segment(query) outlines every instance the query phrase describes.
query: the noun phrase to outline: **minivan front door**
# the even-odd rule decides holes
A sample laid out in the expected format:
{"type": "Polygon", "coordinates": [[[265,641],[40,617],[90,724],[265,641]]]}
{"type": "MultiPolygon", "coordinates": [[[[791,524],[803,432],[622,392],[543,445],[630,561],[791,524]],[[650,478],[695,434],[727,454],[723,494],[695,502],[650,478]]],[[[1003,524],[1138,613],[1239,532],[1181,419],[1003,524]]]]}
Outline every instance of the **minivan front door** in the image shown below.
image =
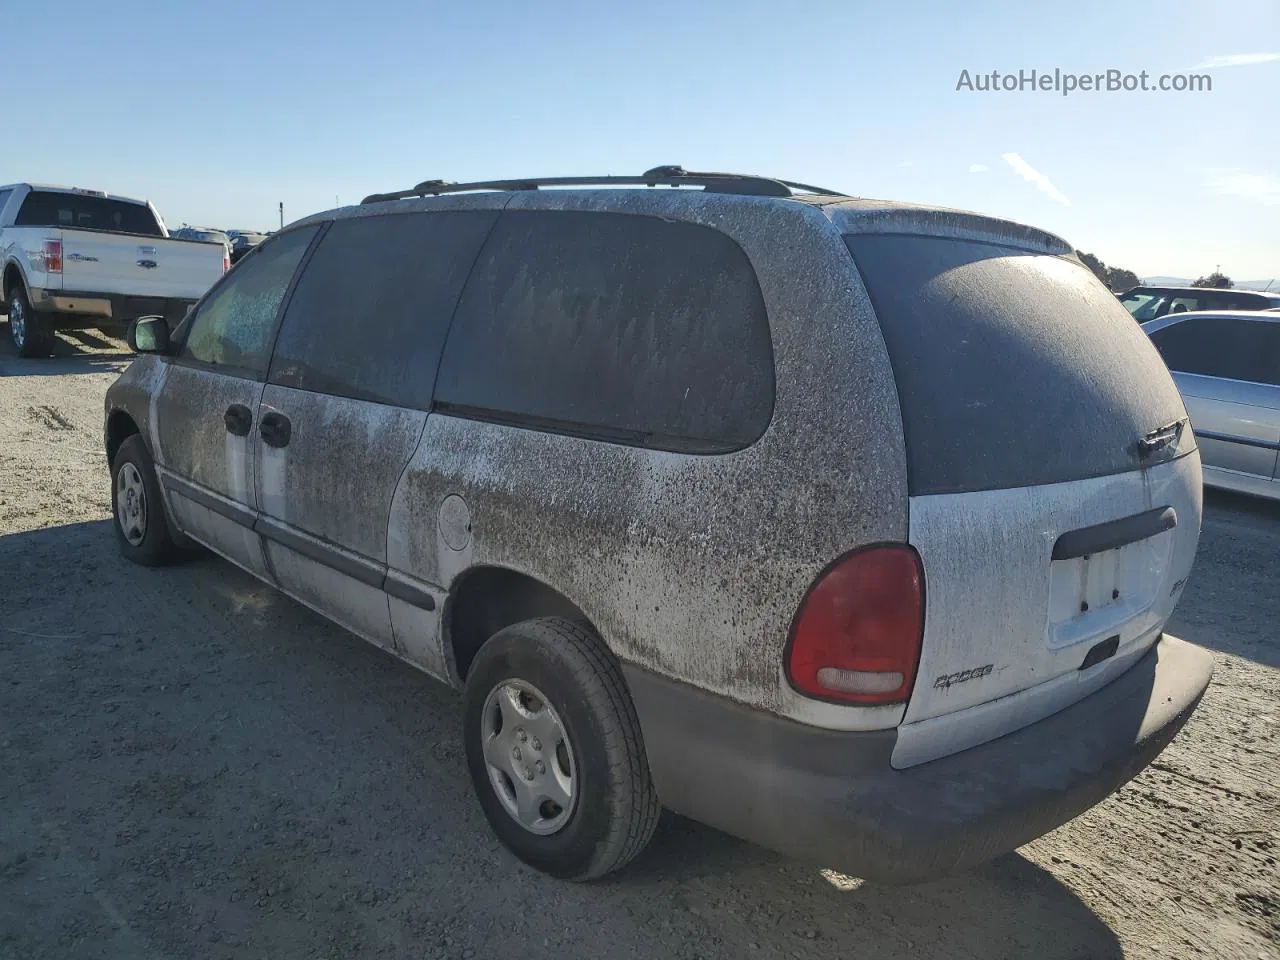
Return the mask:
{"type": "Polygon", "coordinates": [[[255,418],[280,310],[295,271],[317,230],[313,226],[279,235],[222,280],[191,316],[176,355],[168,362],[165,379],[156,402],[156,468],[176,524],[184,533],[261,577],[270,579],[259,538],[253,531],[258,506],[255,487],[255,418]]]}
{"type": "Polygon", "coordinates": [[[177,526],[190,537],[263,578],[267,575],[259,542],[252,529],[256,513],[253,460],[255,450],[251,435],[253,413],[264,385],[249,377],[235,376],[179,362],[171,364],[156,403],[158,432],[157,471],[177,526]]]}

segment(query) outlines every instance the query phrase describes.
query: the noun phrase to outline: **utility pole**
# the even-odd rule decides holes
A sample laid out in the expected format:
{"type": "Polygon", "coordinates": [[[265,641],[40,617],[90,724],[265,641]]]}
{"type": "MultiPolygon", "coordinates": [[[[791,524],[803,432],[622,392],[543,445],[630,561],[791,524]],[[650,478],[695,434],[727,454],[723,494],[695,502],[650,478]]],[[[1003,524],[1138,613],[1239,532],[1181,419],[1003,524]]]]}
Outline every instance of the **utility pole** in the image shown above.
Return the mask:
{"type": "Polygon", "coordinates": [[[279,204],[279,212],[280,228],[283,229],[284,224],[283,203],[282,200],[279,204]]]}

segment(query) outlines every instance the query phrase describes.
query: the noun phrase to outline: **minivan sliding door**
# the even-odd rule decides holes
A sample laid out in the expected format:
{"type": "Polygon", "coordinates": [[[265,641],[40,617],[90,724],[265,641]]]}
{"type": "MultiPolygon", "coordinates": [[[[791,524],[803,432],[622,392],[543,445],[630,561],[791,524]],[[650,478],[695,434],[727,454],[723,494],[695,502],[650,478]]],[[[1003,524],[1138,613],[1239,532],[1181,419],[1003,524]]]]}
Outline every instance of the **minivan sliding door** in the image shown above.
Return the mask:
{"type": "MultiPolygon", "coordinates": [[[[436,601],[430,591],[388,574],[388,523],[395,489],[423,434],[442,346],[455,303],[475,256],[497,213],[477,210],[387,214],[334,221],[308,262],[284,315],[258,417],[257,486],[261,514],[257,528],[265,539],[268,561],[282,589],[367,639],[433,670],[439,661],[436,601]]],[[[412,522],[432,525],[435,516],[423,516],[412,522]]]]}

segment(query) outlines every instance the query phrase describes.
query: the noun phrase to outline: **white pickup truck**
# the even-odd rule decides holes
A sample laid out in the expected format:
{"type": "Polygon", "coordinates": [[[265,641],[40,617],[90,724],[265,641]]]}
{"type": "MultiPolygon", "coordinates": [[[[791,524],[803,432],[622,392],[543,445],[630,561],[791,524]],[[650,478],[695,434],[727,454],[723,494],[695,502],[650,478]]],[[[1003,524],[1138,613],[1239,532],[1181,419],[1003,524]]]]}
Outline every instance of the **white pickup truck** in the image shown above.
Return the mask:
{"type": "Polygon", "coordinates": [[[3,266],[3,302],[14,347],[24,357],[48,356],[53,345],[55,327],[122,328],[140,316],[164,316],[174,328],[189,309],[230,266],[224,244],[172,239],[155,209],[146,201],[113,196],[100,191],[25,184],[0,185],[0,262],[3,266]]]}

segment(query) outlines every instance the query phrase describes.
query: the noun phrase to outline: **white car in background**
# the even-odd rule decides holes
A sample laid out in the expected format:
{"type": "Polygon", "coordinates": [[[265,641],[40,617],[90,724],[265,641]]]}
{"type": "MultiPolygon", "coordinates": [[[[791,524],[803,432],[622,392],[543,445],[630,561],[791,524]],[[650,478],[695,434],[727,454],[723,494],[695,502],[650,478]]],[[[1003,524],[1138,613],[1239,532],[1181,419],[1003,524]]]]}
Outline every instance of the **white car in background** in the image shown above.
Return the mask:
{"type": "Polygon", "coordinates": [[[0,186],[0,266],[11,339],[20,357],[47,356],[53,347],[55,328],[92,326],[120,331],[140,316],[162,316],[175,328],[187,311],[230,266],[228,244],[178,240],[170,236],[157,212],[148,201],[109,195],[101,191],[20,183],[0,186]]]}

